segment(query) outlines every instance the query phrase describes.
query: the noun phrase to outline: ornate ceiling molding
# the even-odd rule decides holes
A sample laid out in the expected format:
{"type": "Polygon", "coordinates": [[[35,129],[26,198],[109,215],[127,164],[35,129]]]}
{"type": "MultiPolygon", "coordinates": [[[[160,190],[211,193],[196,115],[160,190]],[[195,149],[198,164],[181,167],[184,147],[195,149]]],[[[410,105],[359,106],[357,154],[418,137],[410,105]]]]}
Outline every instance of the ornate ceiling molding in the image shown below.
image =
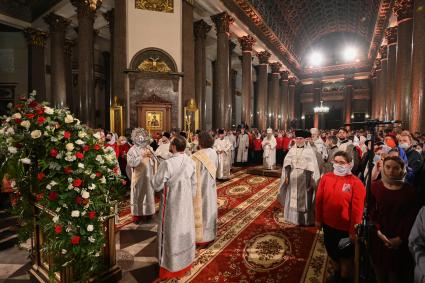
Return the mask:
{"type": "Polygon", "coordinates": [[[345,74],[349,73],[351,74],[370,70],[370,64],[366,61],[361,61],[363,62],[359,62],[352,64],[344,64],[328,66],[316,68],[309,68],[303,69],[302,74],[301,72],[300,77],[304,79],[314,77],[321,76],[334,75],[345,74]]]}
{"type": "Polygon", "coordinates": [[[377,53],[380,46],[387,27],[388,23],[391,13],[394,0],[382,0],[379,9],[378,15],[376,21],[372,39],[371,42],[368,53],[368,60],[371,61],[377,56],[377,53]]]}

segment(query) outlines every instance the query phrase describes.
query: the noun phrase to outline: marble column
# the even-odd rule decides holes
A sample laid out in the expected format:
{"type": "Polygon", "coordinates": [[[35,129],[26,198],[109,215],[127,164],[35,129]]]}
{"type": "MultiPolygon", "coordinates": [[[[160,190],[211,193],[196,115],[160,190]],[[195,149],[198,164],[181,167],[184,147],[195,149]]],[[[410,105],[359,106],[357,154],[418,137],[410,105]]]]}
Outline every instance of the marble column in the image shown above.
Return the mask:
{"type": "Polygon", "coordinates": [[[73,54],[72,50],[75,44],[75,42],[71,40],[65,40],[65,47],[64,51],[65,55],[65,66],[66,88],[66,106],[67,104],[72,113],[76,113],[74,111],[75,104],[73,100],[72,89],[72,54],[73,54]]]}
{"type": "Polygon", "coordinates": [[[349,76],[344,79],[345,86],[344,101],[345,117],[344,122],[347,124],[351,123],[352,108],[353,92],[353,77],[351,76],[349,76]]]}
{"type": "Polygon", "coordinates": [[[396,79],[395,75],[396,67],[397,45],[397,27],[388,27],[385,32],[385,37],[387,41],[388,50],[387,51],[387,86],[386,107],[387,111],[388,115],[387,114],[388,119],[392,120],[394,119],[395,105],[394,100],[395,102],[395,89],[396,79]]]}
{"type": "Polygon", "coordinates": [[[271,128],[275,129],[279,128],[279,124],[280,106],[281,103],[280,98],[280,90],[279,86],[280,74],[280,69],[282,65],[280,62],[274,62],[270,64],[271,70],[271,100],[269,100],[269,105],[271,105],[272,115],[271,128]]]}
{"type": "Polygon", "coordinates": [[[376,80],[376,86],[374,94],[375,94],[375,99],[374,97],[372,108],[373,106],[373,114],[372,118],[375,119],[379,119],[380,109],[380,101],[382,100],[381,77],[381,61],[379,57],[375,60],[376,80]]]}
{"type": "Polygon", "coordinates": [[[230,15],[224,12],[218,14],[211,16],[211,18],[215,25],[217,34],[217,58],[215,66],[216,72],[216,89],[214,95],[217,96],[213,99],[214,103],[213,128],[225,128],[230,127],[231,119],[228,104],[230,91],[229,84],[229,29],[234,20],[230,15]]]}
{"type": "Polygon", "coordinates": [[[77,8],[78,24],[78,85],[78,115],[81,121],[92,127],[95,127],[95,100],[94,93],[95,89],[94,64],[94,31],[93,27],[96,10],[101,5],[101,1],[97,2],[96,6],[92,6],[86,2],[78,0],[71,0],[71,3],[77,8]]]}
{"type": "MultiPolygon", "coordinates": [[[[181,1],[182,5],[182,70],[184,74],[182,81],[182,100],[183,106],[187,104],[190,99],[195,99],[195,50],[194,41],[193,16],[194,12],[193,1],[184,0],[186,1],[181,1]]],[[[200,103],[197,100],[196,103],[200,103]]]]}
{"type": "Polygon", "coordinates": [[[381,70],[380,89],[381,93],[379,103],[379,116],[378,116],[380,120],[384,120],[387,119],[388,113],[387,109],[386,108],[386,100],[388,95],[387,74],[388,76],[387,69],[387,62],[388,64],[387,55],[387,45],[382,45],[379,50],[379,51],[381,58],[381,70]]]}
{"type": "Polygon", "coordinates": [[[411,73],[412,69],[411,58],[412,47],[413,9],[413,0],[397,0],[394,7],[394,12],[397,16],[398,26],[397,59],[396,72],[396,100],[395,102],[396,106],[395,119],[402,121],[402,125],[405,129],[409,127],[409,116],[411,105],[411,73]]]}
{"type": "Polygon", "coordinates": [[[240,37],[239,41],[242,51],[242,94],[241,98],[242,102],[242,114],[241,121],[250,126],[252,126],[253,122],[252,116],[253,112],[253,107],[251,104],[252,84],[252,49],[255,39],[250,35],[245,35],[247,36],[240,37]]]}
{"type": "Polygon", "coordinates": [[[424,90],[425,84],[425,39],[424,35],[425,25],[425,0],[415,0],[414,13],[413,39],[412,68],[412,106],[410,114],[410,132],[425,132],[425,102],[424,104],[425,94],[424,90]]]}
{"type": "Polygon", "coordinates": [[[289,124],[290,126],[295,119],[295,94],[296,78],[294,77],[290,77],[288,82],[289,86],[288,91],[288,97],[289,105],[288,109],[289,117],[289,124]]]}
{"type": "MultiPolygon", "coordinates": [[[[315,80],[313,83],[313,107],[315,107],[320,105],[321,97],[322,85],[322,81],[320,80],[315,80]]],[[[319,130],[319,115],[323,115],[324,114],[314,113],[314,128],[318,128],[319,130]]]]}
{"type": "Polygon", "coordinates": [[[258,126],[260,130],[264,130],[268,127],[267,122],[268,118],[267,115],[268,81],[268,67],[269,59],[271,55],[268,51],[262,51],[257,53],[258,61],[259,59],[257,82],[258,91],[257,104],[257,116],[258,126]]]}
{"type": "Polygon", "coordinates": [[[226,104],[228,107],[228,114],[230,118],[230,124],[226,126],[229,129],[234,125],[236,124],[236,115],[235,117],[236,111],[235,112],[236,99],[235,97],[236,93],[236,77],[237,73],[236,71],[232,69],[232,58],[233,52],[236,46],[236,42],[235,44],[232,40],[229,40],[229,95],[226,104]]]}
{"type": "Polygon", "coordinates": [[[53,13],[51,13],[44,17],[45,22],[49,25],[50,35],[50,45],[51,85],[51,102],[53,106],[58,107],[62,107],[67,106],[66,95],[66,85],[65,54],[65,32],[71,21],[63,17],[57,15],[53,13]]]}
{"type": "Polygon", "coordinates": [[[195,43],[195,99],[198,105],[198,108],[200,112],[200,124],[202,129],[206,129],[207,114],[206,109],[207,109],[206,100],[206,47],[205,42],[207,34],[211,29],[211,26],[201,19],[193,24],[195,43]]]}
{"type": "Polygon", "coordinates": [[[46,91],[45,68],[45,48],[47,36],[47,33],[43,31],[30,28],[24,29],[24,34],[26,38],[28,46],[28,93],[32,92],[34,89],[37,93],[37,100],[42,101],[46,101],[46,91]]]}
{"type": "Polygon", "coordinates": [[[281,125],[283,129],[287,130],[288,120],[289,120],[288,109],[289,102],[288,97],[288,87],[289,81],[288,83],[289,75],[289,71],[284,71],[280,72],[281,76],[281,87],[280,91],[281,101],[280,109],[281,119],[281,125]]]}

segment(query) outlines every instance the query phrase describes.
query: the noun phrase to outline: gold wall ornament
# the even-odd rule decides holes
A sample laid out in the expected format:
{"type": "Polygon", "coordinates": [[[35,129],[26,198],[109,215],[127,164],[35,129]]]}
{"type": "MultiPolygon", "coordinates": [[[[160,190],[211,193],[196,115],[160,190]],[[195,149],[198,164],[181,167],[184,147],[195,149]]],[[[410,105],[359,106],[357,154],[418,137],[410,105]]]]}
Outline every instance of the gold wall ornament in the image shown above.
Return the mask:
{"type": "Polygon", "coordinates": [[[193,133],[198,129],[199,129],[200,124],[199,123],[199,110],[196,103],[194,99],[190,99],[187,104],[184,108],[184,131],[188,133],[189,137],[193,133]]]}
{"type": "Polygon", "coordinates": [[[135,3],[135,8],[138,9],[154,11],[160,12],[173,13],[174,11],[174,0],[136,0],[135,3]]]}
{"type": "Polygon", "coordinates": [[[119,104],[119,100],[117,96],[114,96],[114,101],[109,110],[110,112],[110,128],[111,132],[114,132],[121,136],[122,135],[124,135],[124,116],[123,118],[124,112],[124,107],[119,104]]]}
{"type": "Polygon", "coordinates": [[[171,68],[167,65],[167,63],[162,60],[158,57],[151,57],[149,58],[144,60],[139,64],[138,68],[140,71],[151,72],[159,72],[166,73],[171,72],[171,68]]]}

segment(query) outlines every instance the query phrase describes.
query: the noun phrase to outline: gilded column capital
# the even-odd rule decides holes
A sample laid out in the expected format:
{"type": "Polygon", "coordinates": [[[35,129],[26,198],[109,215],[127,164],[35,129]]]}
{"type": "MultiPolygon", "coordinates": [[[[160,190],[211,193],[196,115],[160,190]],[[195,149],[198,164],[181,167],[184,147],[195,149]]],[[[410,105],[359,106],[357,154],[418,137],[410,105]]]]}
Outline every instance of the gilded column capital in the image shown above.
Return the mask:
{"type": "Polygon", "coordinates": [[[296,85],[297,80],[296,77],[290,77],[289,80],[289,85],[294,85],[292,86],[296,85]]]}
{"type": "Polygon", "coordinates": [[[271,63],[270,64],[271,68],[271,72],[274,74],[278,74],[280,73],[280,69],[282,66],[283,65],[279,62],[273,62],[271,63]]]}
{"type": "Polygon", "coordinates": [[[94,17],[95,15],[96,10],[101,6],[103,0],[70,0],[71,4],[78,9],[77,10],[78,15],[94,17]]]}
{"type": "Polygon", "coordinates": [[[287,70],[282,71],[280,73],[281,75],[281,79],[285,81],[286,80],[288,80],[289,76],[289,71],[287,70]]]}
{"type": "Polygon", "coordinates": [[[250,35],[246,35],[246,36],[239,37],[238,40],[242,49],[242,51],[252,51],[252,48],[255,42],[256,42],[255,38],[250,35]]]}
{"type": "Polygon", "coordinates": [[[257,53],[257,57],[258,57],[260,65],[261,64],[268,64],[269,62],[269,58],[271,57],[271,53],[270,53],[266,50],[262,51],[261,51],[257,53]]]}
{"type": "Polygon", "coordinates": [[[385,30],[385,36],[388,45],[397,43],[397,26],[393,26],[395,27],[390,27],[385,30]]]}
{"type": "Polygon", "coordinates": [[[71,22],[72,21],[61,16],[57,15],[53,13],[51,13],[49,14],[43,18],[45,22],[49,25],[50,29],[50,31],[55,32],[64,32],[71,22]]]}
{"type": "Polygon", "coordinates": [[[48,38],[48,34],[46,32],[39,30],[31,28],[28,28],[24,30],[24,34],[26,38],[28,45],[32,46],[45,47],[47,38],[48,38]]]}
{"type": "Polygon", "coordinates": [[[231,24],[233,24],[234,20],[234,18],[230,16],[227,12],[224,12],[211,16],[211,20],[214,22],[216,29],[217,34],[220,33],[229,33],[229,29],[231,24]]]}
{"type": "Polygon", "coordinates": [[[387,47],[389,46],[385,45],[383,45],[379,48],[379,52],[381,56],[381,60],[386,59],[387,59],[387,49],[388,51],[387,47]]]}
{"type": "Polygon", "coordinates": [[[201,20],[194,22],[193,26],[195,39],[202,38],[202,39],[206,39],[206,37],[207,33],[211,30],[212,26],[208,24],[203,20],[201,18],[201,20]]]}
{"type": "Polygon", "coordinates": [[[379,58],[375,59],[375,67],[376,71],[380,71],[381,69],[381,60],[382,59],[379,58]]]}
{"type": "Polygon", "coordinates": [[[413,18],[413,8],[414,4],[413,0],[397,0],[395,4],[394,3],[393,11],[396,15],[397,16],[397,20],[400,21],[408,19],[413,18]]]}

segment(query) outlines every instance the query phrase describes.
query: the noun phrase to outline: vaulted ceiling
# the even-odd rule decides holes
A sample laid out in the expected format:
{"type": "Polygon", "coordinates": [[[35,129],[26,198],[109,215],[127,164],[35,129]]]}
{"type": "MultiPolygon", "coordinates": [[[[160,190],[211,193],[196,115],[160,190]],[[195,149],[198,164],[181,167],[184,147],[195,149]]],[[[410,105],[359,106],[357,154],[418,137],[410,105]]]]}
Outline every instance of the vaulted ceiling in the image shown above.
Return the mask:
{"type": "Polygon", "coordinates": [[[258,11],[265,22],[273,31],[291,54],[301,63],[304,51],[328,35],[334,33],[339,33],[354,34],[357,38],[361,38],[368,46],[372,38],[381,0],[265,0],[249,0],[250,4],[258,11]]]}

